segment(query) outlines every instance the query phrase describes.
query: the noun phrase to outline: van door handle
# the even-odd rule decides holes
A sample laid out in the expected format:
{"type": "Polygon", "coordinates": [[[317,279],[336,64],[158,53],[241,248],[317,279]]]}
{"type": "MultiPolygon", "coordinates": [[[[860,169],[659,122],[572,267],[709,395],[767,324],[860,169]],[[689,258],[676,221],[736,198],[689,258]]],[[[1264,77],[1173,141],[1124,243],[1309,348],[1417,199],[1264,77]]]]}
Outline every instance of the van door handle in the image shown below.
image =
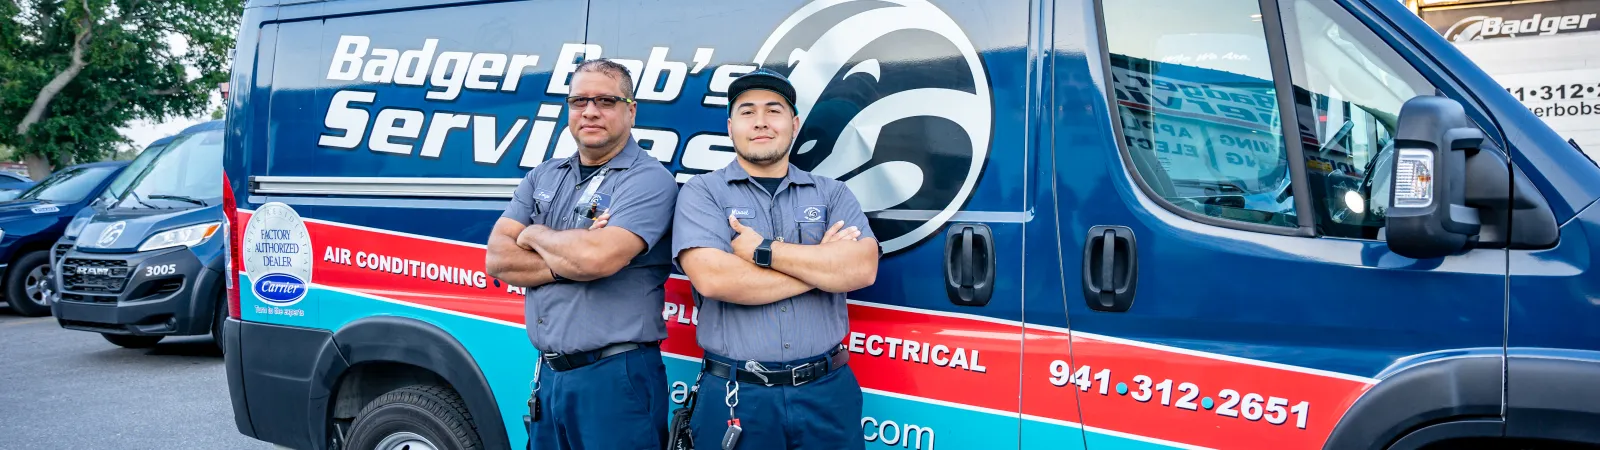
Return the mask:
{"type": "Polygon", "coordinates": [[[948,296],[953,304],[961,306],[985,306],[992,298],[995,270],[995,262],[993,234],[986,224],[954,224],[947,230],[944,263],[944,277],[948,296]]]}
{"type": "Polygon", "coordinates": [[[1086,302],[1092,310],[1107,312],[1125,312],[1131,307],[1137,283],[1137,255],[1136,242],[1132,229],[1121,226],[1095,226],[1089,230],[1084,247],[1083,264],[1083,288],[1086,302]]]}

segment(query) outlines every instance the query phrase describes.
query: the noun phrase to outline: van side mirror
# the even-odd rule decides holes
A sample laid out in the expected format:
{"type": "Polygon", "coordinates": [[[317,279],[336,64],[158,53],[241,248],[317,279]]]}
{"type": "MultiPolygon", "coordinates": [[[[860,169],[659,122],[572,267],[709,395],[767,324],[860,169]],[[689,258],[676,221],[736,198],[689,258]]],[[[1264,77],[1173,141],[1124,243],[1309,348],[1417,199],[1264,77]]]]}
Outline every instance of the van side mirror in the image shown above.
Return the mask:
{"type": "Polygon", "coordinates": [[[1436,96],[1419,96],[1405,102],[1399,114],[1391,162],[1393,168],[1385,237],[1391,252],[1415,259],[1428,259],[1446,256],[1462,250],[1478,235],[1482,226],[1478,210],[1467,204],[1467,159],[1479,151],[1485,137],[1466,115],[1464,108],[1454,100],[1436,96]]]}

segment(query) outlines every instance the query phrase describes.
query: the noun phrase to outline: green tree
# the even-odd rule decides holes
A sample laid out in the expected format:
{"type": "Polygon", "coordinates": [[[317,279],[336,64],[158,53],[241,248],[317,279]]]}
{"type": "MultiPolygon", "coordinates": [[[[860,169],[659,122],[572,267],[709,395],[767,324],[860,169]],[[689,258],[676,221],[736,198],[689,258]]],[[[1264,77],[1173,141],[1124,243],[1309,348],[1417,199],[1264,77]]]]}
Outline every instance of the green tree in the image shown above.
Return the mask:
{"type": "Polygon", "coordinates": [[[0,0],[0,146],[10,146],[28,164],[31,177],[41,179],[55,167],[77,161],[95,161],[114,154],[119,146],[128,142],[117,130],[133,120],[160,122],[178,117],[194,117],[205,113],[210,93],[227,79],[228,58],[242,10],[242,0],[0,0]],[[168,42],[175,37],[188,42],[188,51],[178,55],[168,42]],[[187,69],[198,71],[198,77],[191,77],[187,69]]]}

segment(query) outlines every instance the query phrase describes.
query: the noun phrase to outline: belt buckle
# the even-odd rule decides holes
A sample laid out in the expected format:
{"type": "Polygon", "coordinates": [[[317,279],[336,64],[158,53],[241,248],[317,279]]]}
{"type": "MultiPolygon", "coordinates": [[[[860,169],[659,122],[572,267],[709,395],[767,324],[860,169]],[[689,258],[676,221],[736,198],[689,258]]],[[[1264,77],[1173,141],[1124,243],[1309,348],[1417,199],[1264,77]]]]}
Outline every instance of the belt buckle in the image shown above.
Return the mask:
{"type": "Polygon", "coordinates": [[[806,373],[810,374],[810,370],[814,365],[816,363],[810,363],[794,367],[790,369],[791,382],[797,387],[808,383],[812,380],[807,379],[801,382],[800,372],[802,368],[806,369],[806,373]]]}

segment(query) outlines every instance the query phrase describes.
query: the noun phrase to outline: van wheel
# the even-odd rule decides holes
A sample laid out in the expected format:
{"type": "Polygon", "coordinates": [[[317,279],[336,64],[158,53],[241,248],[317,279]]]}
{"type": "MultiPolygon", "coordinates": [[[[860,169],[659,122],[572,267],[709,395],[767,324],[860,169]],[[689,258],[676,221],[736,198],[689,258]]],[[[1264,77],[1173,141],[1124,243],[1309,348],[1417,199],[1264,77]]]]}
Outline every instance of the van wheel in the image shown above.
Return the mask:
{"type": "Polygon", "coordinates": [[[345,448],[367,450],[474,450],[483,448],[473,421],[461,397],[451,389],[428,385],[412,385],[388,392],[370,402],[359,413],[353,422],[345,448]]]}
{"type": "Polygon", "coordinates": [[[160,336],[142,336],[128,335],[110,334],[102,333],[102,336],[108,341],[118,346],[133,349],[141,349],[153,347],[164,337],[160,336]]]}
{"type": "Polygon", "coordinates": [[[51,293],[47,282],[51,272],[47,254],[42,251],[35,251],[22,256],[13,264],[7,273],[4,281],[6,298],[13,311],[20,315],[31,317],[43,316],[50,313],[51,293]]]}

